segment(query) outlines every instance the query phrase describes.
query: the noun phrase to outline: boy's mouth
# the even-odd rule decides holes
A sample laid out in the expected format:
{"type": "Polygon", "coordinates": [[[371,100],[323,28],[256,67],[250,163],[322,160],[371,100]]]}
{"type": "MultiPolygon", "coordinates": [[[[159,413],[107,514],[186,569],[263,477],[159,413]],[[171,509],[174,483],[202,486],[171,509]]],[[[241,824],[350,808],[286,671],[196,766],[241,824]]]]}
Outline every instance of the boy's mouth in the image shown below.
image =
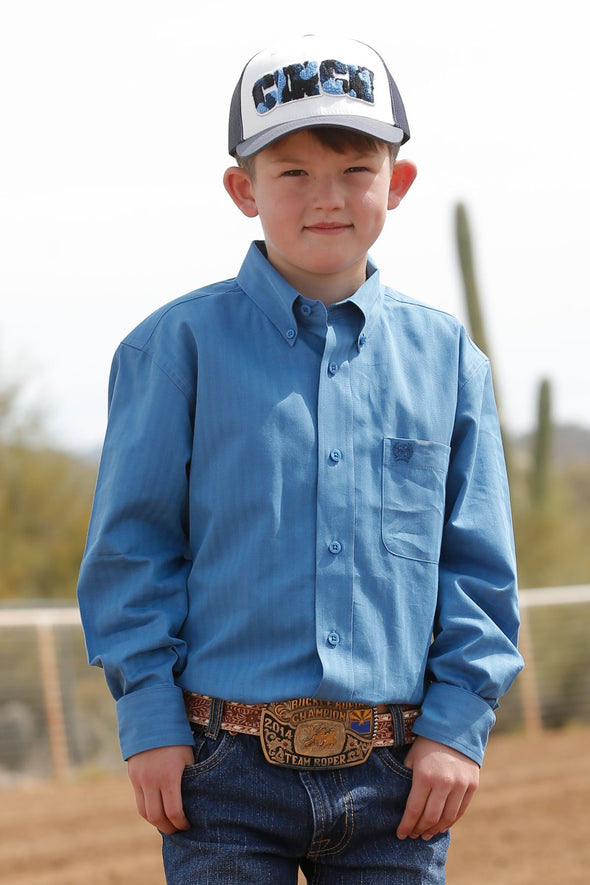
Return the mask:
{"type": "Polygon", "coordinates": [[[314,233],[325,234],[336,234],[350,229],[353,225],[340,222],[321,222],[304,227],[306,230],[314,233]]]}

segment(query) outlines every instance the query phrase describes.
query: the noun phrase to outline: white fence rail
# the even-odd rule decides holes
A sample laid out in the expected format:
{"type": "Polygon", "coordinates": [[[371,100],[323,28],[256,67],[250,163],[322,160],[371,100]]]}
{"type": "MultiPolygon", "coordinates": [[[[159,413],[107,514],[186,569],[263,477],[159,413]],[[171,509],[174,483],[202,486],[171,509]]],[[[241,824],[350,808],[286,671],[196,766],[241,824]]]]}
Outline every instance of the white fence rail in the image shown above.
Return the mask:
{"type": "MultiPolygon", "coordinates": [[[[0,607],[0,776],[19,777],[26,773],[65,778],[78,766],[114,767],[120,764],[113,704],[100,671],[87,665],[79,612],[74,605],[61,605],[25,608],[0,607]]],[[[574,721],[590,722],[590,644],[590,585],[522,590],[520,594],[522,621],[520,643],[526,666],[516,685],[501,704],[498,729],[520,727],[529,730],[559,726],[574,721]]]]}
{"type": "Polygon", "coordinates": [[[521,610],[535,607],[548,606],[590,603],[590,584],[585,585],[569,585],[558,587],[543,588],[520,590],[519,594],[519,598],[521,610]]]}
{"type": "MultiPolygon", "coordinates": [[[[519,644],[526,666],[519,678],[517,685],[520,693],[523,722],[528,732],[537,731],[543,728],[543,683],[548,681],[549,677],[544,675],[540,665],[543,658],[542,641],[535,642],[534,612],[549,609],[574,606],[585,606],[589,609],[587,613],[586,648],[583,641],[576,643],[573,650],[579,652],[580,666],[590,659],[590,585],[571,585],[569,586],[521,590],[519,595],[521,614],[521,628],[519,638],[519,644]]],[[[554,645],[562,648],[561,662],[565,663],[571,657],[572,649],[566,649],[567,632],[562,634],[556,621],[554,645]]],[[[574,713],[571,718],[576,719],[575,711],[577,706],[576,692],[572,692],[574,713]]],[[[568,703],[570,698],[563,696],[564,705],[568,703]]]]}

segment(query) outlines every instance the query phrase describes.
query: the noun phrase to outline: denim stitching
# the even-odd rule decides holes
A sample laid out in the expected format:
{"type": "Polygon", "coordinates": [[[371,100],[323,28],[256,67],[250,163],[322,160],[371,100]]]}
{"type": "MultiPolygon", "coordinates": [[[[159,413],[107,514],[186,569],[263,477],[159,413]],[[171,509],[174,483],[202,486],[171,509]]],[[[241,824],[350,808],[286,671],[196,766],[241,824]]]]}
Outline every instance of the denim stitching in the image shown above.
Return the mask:
{"type": "Polygon", "coordinates": [[[341,771],[335,771],[332,775],[336,788],[339,789],[343,802],[345,811],[344,816],[344,831],[340,841],[331,848],[324,853],[326,854],[335,854],[339,853],[345,849],[351,841],[354,831],[354,806],[351,793],[345,788],[342,773],[341,771]]]}
{"type": "Polygon", "coordinates": [[[211,698],[210,705],[209,721],[206,727],[205,736],[213,740],[216,740],[219,734],[222,718],[224,702],[222,700],[215,698],[211,698]]]}
{"type": "Polygon", "coordinates": [[[214,769],[226,756],[233,746],[236,735],[224,731],[222,740],[219,745],[209,758],[205,760],[186,767],[183,776],[185,778],[195,778],[214,769]]]}
{"type": "Polygon", "coordinates": [[[386,748],[380,748],[374,751],[385,766],[389,768],[392,772],[409,781],[412,781],[413,777],[412,771],[397,760],[389,753],[389,748],[385,747],[386,748]]]}
{"type": "MultiPolygon", "coordinates": [[[[343,833],[338,842],[332,844],[333,840],[329,837],[321,839],[314,839],[307,856],[311,858],[325,857],[340,853],[349,845],[354,833],[354,805],[350,791],[346,789],[341,772],[336,770],[331,776],[335,786],[343,801],[344,809],[344,822],[343,833]],[[320,847],[320,843],[324,843],[325,847],[320,847]]],[[[321,796],[313,780],[311,780],[315,790],[322,813],[322,830],[323,832],[325,819],[321,796]]]]}
{"type": "Polygon", "coordinates": [[[301,773],[304,785],[311,787],[315,794],[316,802],[310,797],[314,821],[314,838],[309,848],[308,855],[316,855],[322,852],[321,848],[314,849],[314,846],[331,841],[329,839],[315,837],[316,832],[324,833],[326,818],[321,794],[313,777],[311,776],[308,777],[301,773]],[[317,826],[316,813],[316,807],[319,814],[319,819],[320,827],[317,826]]]}

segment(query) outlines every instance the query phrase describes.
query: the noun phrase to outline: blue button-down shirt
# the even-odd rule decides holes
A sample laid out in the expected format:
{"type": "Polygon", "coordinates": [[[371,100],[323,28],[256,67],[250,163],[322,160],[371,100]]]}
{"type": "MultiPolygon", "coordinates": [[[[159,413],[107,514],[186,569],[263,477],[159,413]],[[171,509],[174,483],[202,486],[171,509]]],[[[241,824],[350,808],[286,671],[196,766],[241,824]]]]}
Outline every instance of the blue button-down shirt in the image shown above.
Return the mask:
{"type": "Polygon", "coordinates": [[[372,704],[403,702],[423,705],[415,731],[481,761],[498,700],[522,665],[515,647],[518,623],[514,553],[505,469],[488,362],[455,319],[383,286],[370,263],[366,283],[347,301],[328,308],[297,293],[265,259],[263,244],[253,244],[237,278],[200,289],[159,309],[125,338],[114,358],[109,391],[109,421],[78,592],[91,662],[102,666],[117,704],[123,756],[157,746],[193,743],[182,700],[182,688],[248,704],[304,696],[372,704]]]}

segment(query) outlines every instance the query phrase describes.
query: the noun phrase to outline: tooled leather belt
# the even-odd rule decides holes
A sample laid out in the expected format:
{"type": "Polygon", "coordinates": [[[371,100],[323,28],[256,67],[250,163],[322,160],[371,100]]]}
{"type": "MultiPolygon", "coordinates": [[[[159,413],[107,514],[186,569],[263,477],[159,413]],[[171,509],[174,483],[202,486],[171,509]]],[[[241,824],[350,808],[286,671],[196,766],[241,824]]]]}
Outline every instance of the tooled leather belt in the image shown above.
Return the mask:
{"type": "Polygon", "coordinates": [[[218,701],[207,696],[183,691],[188,720],[207,728],[211,726],[213,709],[220,728],[227,731],[260,737],[264,754],[269,762],[287,767],[306,769],[342,768],[364,762],[374,747],[402,746],[416,740],[411,727],[420,714],[419,707],[404,704],[372,707],[352,702],[329,702],[307,698],[263,704],[247,704],[230,701],[218,701]]]}

